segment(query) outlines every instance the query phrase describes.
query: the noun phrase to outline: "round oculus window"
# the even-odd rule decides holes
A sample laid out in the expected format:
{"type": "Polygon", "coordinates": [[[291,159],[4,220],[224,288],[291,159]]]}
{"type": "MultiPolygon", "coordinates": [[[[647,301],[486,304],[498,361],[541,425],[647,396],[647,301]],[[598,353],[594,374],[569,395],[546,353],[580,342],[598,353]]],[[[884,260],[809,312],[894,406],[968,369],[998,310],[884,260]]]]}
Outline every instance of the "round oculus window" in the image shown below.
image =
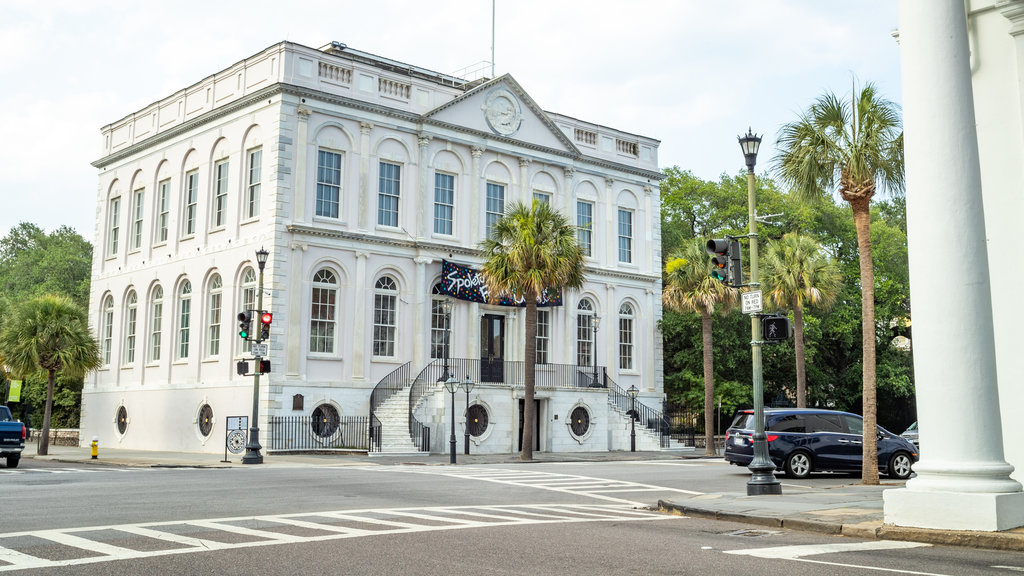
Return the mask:
{"type": "Polygon", "coordinates": [[[313,411],[311,424],[313,433],[318,437],[323,438],[327,438],[333,435],[338,431],[340,423],[340,417],[337,409],[327,403],[316,407],[313,411]]]}
{"type": "Polygon", "coordinates": [[[478,437],[482,435],[487,430],[489,423],[489,416],[485,406],[478,404],[473,404],[469,409],[467,414],[468,422],[468,431],[471,436],[478,437]]]}
{"type": "Polygon", "coordinates": [[[590,427],[590,415],[588,410],[582,406],[578,406],[573,409],[570,415],[570,428],[574,436],[581,437],[586,434],[590,427]]]}
{"type": "Polygon", "coordinates": [[[127,412],[126,407],[122,405],[118,409],[116,415],[116,424],[118,431],[122,435],[126,433],[128,423],[127,420],[127,412]]]}
{"type": "Polygon", "coordinates": [[[198,427],[200,432],[203,437],[208,437],[212,432],[214,424],[214,417],[212,408],[208,404],[204,404],[199,411],[198,422],[198,427]]]}

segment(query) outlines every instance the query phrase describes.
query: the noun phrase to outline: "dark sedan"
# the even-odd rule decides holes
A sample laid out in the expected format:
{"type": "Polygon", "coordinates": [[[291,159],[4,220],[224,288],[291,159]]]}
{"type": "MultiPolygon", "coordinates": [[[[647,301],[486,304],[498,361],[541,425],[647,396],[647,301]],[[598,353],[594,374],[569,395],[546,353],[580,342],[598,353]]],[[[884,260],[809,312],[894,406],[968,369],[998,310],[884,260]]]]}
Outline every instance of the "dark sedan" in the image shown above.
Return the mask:
{"type": "MultiPolygon", "coordinates": [[[[816,409],[765,409],[765,427],[769,456],[777,468],[794,478],[806,478],[813,471],[860,472],[862,467],[862,444],[863,422],[861,416],[844,412],[816,409]]],[[[892,478],[905,479],[911,475],[912,464],[918,460],[918,451],[914,444],[878,426],[878,469],[892,478]]],[[[726,435],[725,459],[734,465],[748,466],[753,458],[753,436],[754,419],[752,410],[744,410],[737,413],[726,435]]]]}

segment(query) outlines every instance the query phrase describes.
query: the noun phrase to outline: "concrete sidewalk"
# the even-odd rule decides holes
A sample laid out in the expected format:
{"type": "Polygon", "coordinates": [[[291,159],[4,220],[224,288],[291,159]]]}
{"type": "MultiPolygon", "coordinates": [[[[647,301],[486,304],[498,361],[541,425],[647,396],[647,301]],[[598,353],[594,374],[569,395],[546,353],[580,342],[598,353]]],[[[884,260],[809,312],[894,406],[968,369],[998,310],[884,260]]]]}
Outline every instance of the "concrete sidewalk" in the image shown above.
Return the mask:
{"type": "MultiPolygon", "coordinates": [[[[814,490],[785,487],[782,495],[747,496],[745,492],[724,492],[675,497],[656,503],[661,510],[687,516],[745,523],[767,528],[780,528],[871,539],[899,540],[981,548],[1024,551],[1024,528],[995,533],[983,532],[932,530],[883,525],[883,491],[902,487],[902,483],[864,486],[851,477],[851,484],[825,489],[814,490]]],[[[98,459],[92,460],[89,447],[50,446],[48,456],[37,456],[35,443],[26,446],[24,457],[86,465],[118,465],[123,466],[212,468],[249,466],[241,463],[241,455],[229,454],[226,462],[223,454],[165,452],[100,448],[98,459]]],[[[359,452],[342,454],[265,454],[262,467],[354,466],[372,464],[448,465],[448,454],[371,455],[359,452]]],[[[702,458],[704,454],[693,451],[662,451],[658,452],[608,452],[569,454],[535,453],[535,462],[589,462],[702,458]]],[[[518,459],[518,454],[468,455],[458,454],[458,462],[463,465],[484,464],[531,464],[518,459]]]]}

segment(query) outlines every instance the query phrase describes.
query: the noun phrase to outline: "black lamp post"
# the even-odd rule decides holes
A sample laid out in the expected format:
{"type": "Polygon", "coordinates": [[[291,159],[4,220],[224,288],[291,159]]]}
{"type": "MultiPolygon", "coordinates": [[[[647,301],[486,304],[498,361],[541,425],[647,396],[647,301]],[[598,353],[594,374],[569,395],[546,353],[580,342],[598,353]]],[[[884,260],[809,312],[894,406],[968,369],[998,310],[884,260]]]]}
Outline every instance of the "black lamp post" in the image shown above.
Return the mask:
{"type": "MultiPolygon", "coordinates": [[[[263,464],[263,457],[260,451],[258,419],[259,388],[261,357],[257,355],[254,359],[256,368],[254,376],[252,415],[249,438],[246,447],[246,452],[240,461],[244,464],[263,464]]],[[[256,253],[256,259],[259,269],[257,303],[257,309],[262,313],[263,303],[264,269],[270,253],[262,247],[256,253]]]]}
{"type": "MultiPolygon", "coordinates": [[[[774,476],[775,467],[769,457],[764,423],[762,358],[762,331],[760,314],[751,314],[752,354],[754,419],[753,450],[753,460],[748,467],[751,472],[751,477],[747,484],[747,495],[781,494],[781,484],[774,476]]],[[[755,165],[761,137],[756,135],[748,127],[748,133],[738,138],[748,171],[748,213],[750,248],[750,285],[755,291],[760,289],[758,266],[758,245],[755,191],[755,165]]]]}
{"type": "Polygon", "coordinates": [[[444,383],[445,389],[450,393],[452,406],[451,415],[450,448],[450,464],[456,464],[456,447],[455,424],[455,400],[454,396],[459,387],[459,381],[453,377],[449,377],[444,383]]]}
{"type": "Polygon", "coordinates": [[[462,387],[466,390],[466,415],[465,438],[464,455],[470,455],[470,443],[469,420],[470,394],[471,390],[474,388],[475,384],[470,378],[468,373],[462,383],[462,387]]]}
{"type": "Polygon", "coordinates": [[[636,452],[636,447],[635,422],[637,418],[637,413],[635,409],[635,401],[639,391],[635,385],[631,385],[627,392],[631,400],[630,421],[631,419],[631,452],[636,452]]]}
{"type": "Polygon", "coordinates": [[[452,307],[451,299],[445,298],[442,304],[442,309],[444,316],[445,331],[444,354],[444,370],[441,379],[446,382],[450,375],[449,367],[450,363],[450,315],[452,307]]]}
{"type": "Polygon", "coordinates": [[[591,325],[592,323],[592,341],[593,363],[593,379],[595,387],[599,387],[597,371],[597,334],[600,322],[600,317],[595,314],[592,318],[591,325]]]}

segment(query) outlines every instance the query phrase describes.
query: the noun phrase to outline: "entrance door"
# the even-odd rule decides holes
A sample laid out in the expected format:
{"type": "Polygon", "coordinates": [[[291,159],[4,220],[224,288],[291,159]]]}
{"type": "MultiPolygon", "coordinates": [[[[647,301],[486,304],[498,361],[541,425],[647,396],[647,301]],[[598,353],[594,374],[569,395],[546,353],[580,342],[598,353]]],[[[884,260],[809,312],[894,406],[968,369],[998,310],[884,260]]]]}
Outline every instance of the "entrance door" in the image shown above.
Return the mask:
{"type": "Polygon", "coordinates": [[[503,382],[504,331],[505,316],[486,314],[481,318],[481,382],[503,382]]]}
{"type": "MultiPolygon", "coordinates": [[[[534,451],[540,451],[540,400],[534,399],[534,430],[533,434],[534,446],[534,451]]],[[[522,439],[524,428],[524,421],[525,399],[519,399],[518,403],[519,407],[519,424],[518,433],[517,450],[522,451],[522,439]]]]}

